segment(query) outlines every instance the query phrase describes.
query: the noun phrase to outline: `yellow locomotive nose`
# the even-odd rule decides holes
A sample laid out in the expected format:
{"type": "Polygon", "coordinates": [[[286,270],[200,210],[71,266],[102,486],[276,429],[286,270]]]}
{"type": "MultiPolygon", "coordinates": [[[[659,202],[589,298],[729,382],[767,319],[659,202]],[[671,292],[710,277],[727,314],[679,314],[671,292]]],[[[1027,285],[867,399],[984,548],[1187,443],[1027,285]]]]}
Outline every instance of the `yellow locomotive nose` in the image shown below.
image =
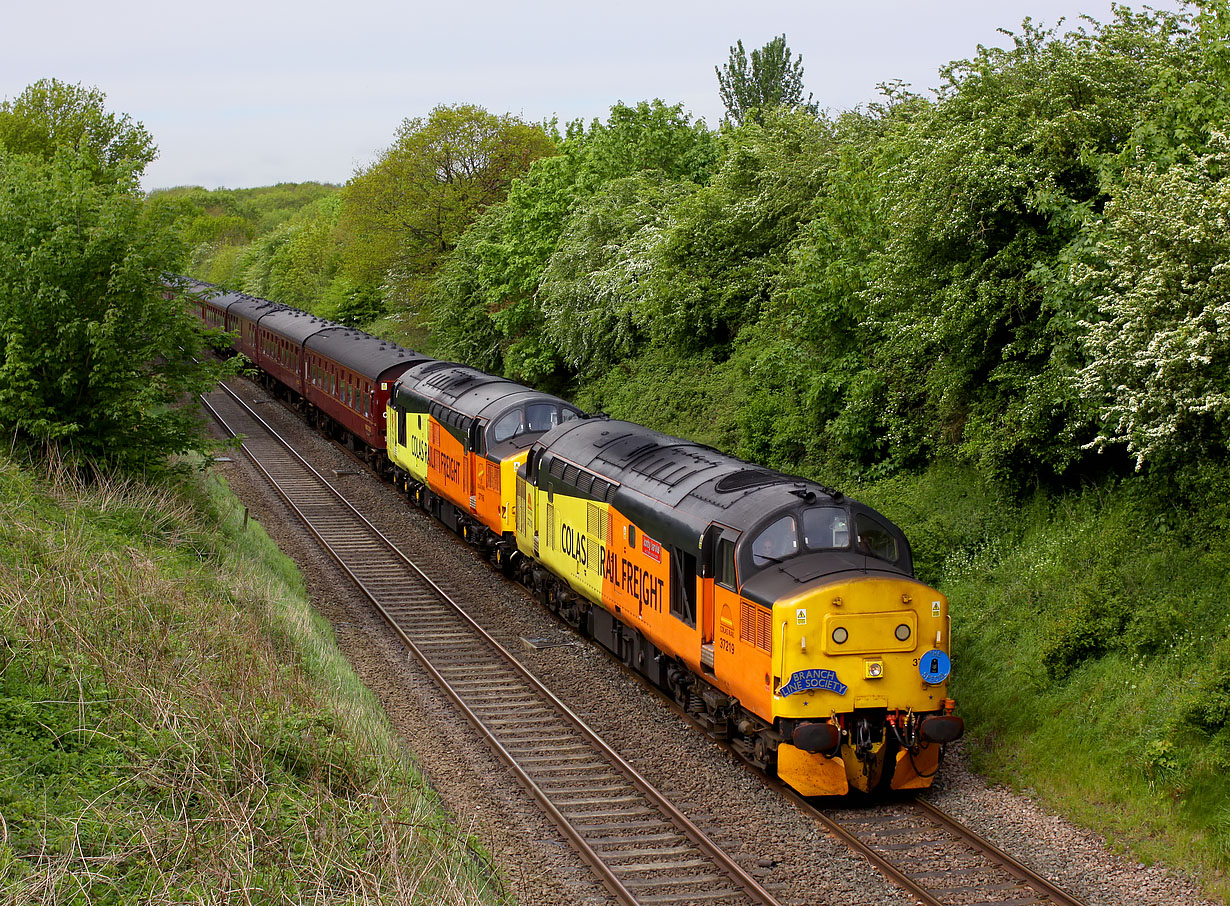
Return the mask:
{"type": "Polygon", "coordinates": [[[791,785],[810,795],[840,795],[851,787],[866,791],[875,790],[890,769],[893,786],[926,786],[941,744],[960,736],[959,718],[944,717],[949,663],[947,652],[949,619],[946,599],[934,590],[906,577],[860,577],[811,589],[774,605],[773,708],[785,731],[778,753],[778,771],[791,785]],[[841,742],[820,750],[810,743],[817,739],[829,740],[835,734],[841,742]],[[823,734],[814,729],[819,723],[832,728],[823,734]]]}

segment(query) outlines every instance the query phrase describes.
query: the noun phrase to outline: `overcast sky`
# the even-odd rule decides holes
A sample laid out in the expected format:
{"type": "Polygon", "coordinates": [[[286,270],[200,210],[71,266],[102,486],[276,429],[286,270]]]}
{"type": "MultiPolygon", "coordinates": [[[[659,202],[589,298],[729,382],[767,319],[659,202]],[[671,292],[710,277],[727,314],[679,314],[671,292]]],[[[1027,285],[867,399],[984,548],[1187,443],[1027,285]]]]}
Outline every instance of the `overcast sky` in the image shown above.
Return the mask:
{"type": "MultiPolygon", "coordinates": [[[[875,99],[877,83],[900,78],[922,91],[937,86],[939,66],[972,55],[979,43],[1004,46],[1009,40],[997,28],[1016,29],[1026,15],[1043,24],[1077,26],[1081,12],[1108,21],[1110,0],[740,0],[615,0],[611,2],[515,0],[300,2],[217,0],[211,3],[42,1],[6,5],[4,50],[0,57],[0,98],[13,99],[29,84],[46,76],[97,87],[107,94],[109,107],[146,124],[161,151],[143,180],[146,188],[184,185],[243,187],[290,181],[343,182],[388,146],[403,118],[426,115],[436,105],[466,102],[533,120],[605,117],[611,104],[660,97],[715,125],[723,114],[713,67],[727,61],[730,46],[740,37],[750,52],[784,31],[792,51],[803,56],[806,86],[822,107],[839,111],[875,99]]],[[[1153,0],[1154,7],[1176,8],[1179,0],[1153,0]]]]}

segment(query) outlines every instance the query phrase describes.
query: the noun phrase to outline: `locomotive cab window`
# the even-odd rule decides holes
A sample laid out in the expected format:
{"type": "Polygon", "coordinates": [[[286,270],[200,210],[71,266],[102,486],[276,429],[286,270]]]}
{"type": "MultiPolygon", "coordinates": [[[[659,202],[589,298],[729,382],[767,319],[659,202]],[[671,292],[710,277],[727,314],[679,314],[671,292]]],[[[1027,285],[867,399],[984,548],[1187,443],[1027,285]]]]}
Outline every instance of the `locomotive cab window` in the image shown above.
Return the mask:
{"type": "Polygon", "coordinates": [[[830,506],[807,508],[803,513],[803,527],[804,545],[810,551],[824,550],[836,550],[848,548],[850,543],[850,524],[849,515],[844,508],[830,506]]]}
{"type": "Polygon", "coordinates": [[[526,407],[527,430],[536,433],[546,432],[559,423],[559,411],[556,405],[548,403],[534,403],[526,407]]]}
{"type": "Polygon", "coordinates": [[[753,563],[757,566],[763,566],[782,561],[797,554],[799,549],[795,517],[787,515],[780,517],[759,533],[752,545],[753,563]]]}
{"type": "Polygon", "coordinates": [[[516,436],[525,432],[523,412],[518,408],[507,412],[494,422],[491,431],[491,439],[494,444],[502,443],[516,436]]]}
{"type": "Polygon", "coordinates": [[[856,522],[858,533],[858,548],[861,552],[892,563],[898,563],[904,552],[895,535],[884,525],[870,516],[859,513],[856,522]]]}

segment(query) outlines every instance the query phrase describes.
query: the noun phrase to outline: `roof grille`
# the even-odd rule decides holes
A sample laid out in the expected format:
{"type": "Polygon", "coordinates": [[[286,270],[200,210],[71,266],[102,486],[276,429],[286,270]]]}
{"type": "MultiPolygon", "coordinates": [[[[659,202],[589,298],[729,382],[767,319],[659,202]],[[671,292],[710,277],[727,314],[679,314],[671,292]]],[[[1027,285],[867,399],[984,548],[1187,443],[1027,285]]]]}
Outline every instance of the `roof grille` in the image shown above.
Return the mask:
{"type": "Polygon", "coordinates": [[[772,472],[761,469],[743,469],[724,476],[715,483],[714,490],[719,493],[731,493],[775,482],[781,477],[772,472]]]}

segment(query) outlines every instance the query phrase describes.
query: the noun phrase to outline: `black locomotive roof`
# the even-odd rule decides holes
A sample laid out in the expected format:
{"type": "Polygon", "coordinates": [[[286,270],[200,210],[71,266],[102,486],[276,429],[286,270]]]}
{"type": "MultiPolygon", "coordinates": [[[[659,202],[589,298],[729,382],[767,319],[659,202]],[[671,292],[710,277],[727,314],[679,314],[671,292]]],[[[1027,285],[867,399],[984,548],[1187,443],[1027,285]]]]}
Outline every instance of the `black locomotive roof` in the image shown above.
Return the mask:
{"type": "Polygon", "coordinates": [[[302,345],[306,339],[323,330],[338,327],[335,323],[319,318],[304,311],[287,307],[282,307],[271,311],[260,319],[260,326],[298,345],[302,345]]]}
{"type": "Polygon", "coordinates": [[[572,409],[577,408],[558,397],[535,390],[510,380],[487,374],[471,367],[449,362],[427,362],[413,368],[404,375],[397,391],[397,398],[403,400],[423,399],[441,403],[468,417],[494,417],[514,405],[530,401],[551,401],[572,409]]]}
{"type": "Polygon", "coordinates": [[[364,332],[325,322],[327,327],[310,336],[305,343],[307,347],[336,362],[375,381],[383,376],[386,381],[392,378],[385,373],[398,366],[405,368],[428,361],[434,361],[392,342],[378,338],[364,332]]]}
{"type": "MultiPolygon", "coordinates": [[[[687,551],[697,551],[702,534],[714,523],[742,532],[744,541],[782,514],[813,505],[834,504],[874,516],[891,526],[875,511],[815,482],[755,466],[705,446],[674,437],[632,423],[599,418],[566,422],[539,439],[538,484],[559,488],[603,488],[602,496],[653,536],[687,551]],[[578,467],[604,480],[593,483],[578,467]]],[[[902,571],[893,565],[851,550],[801,556],[764,569],[758,580],[761,584],[779,582],[794,585],[847,569],[902,571]]]]}
{"type": "Polygon", "coordinates": [[[774,502],[797,504],[803,497],[841,499],[841,495],[816,483],[752,465],[708,447],[667,435],[630,422],[604,419],[591,419],[563,424],[540,441],[550,451],[609,480],[617,481],[625,490],[647,500],[659,502],[692,516],[696,525],[718,522],[733,526],[745,512],[761,513],[774,502]]]}

